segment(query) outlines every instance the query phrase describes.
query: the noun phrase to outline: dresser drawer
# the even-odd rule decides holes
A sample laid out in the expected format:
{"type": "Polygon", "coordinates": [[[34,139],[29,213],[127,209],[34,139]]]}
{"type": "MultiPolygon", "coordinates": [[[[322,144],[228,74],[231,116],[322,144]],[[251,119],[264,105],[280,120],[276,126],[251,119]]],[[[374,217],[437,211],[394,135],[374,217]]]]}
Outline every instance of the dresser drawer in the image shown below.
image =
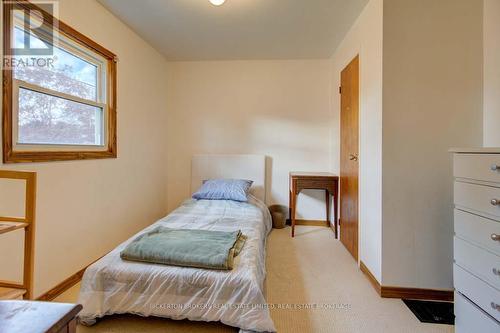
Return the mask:
{"type": "Polygon", "coordinates": [[[494,240],[500,233],[500,222],[478,216],[455,208],[454,215],[454,227],[455,235],[474,244],[487,249],[495,253],[500,256],[500,240],[494,240]]]}
{"type": "Polygon", "coordinates": [[[464,268],[483,280],[500,290],[500,257],[475,245],[473,245],[455,236],[454,241],[454,257],[455,263],[464,268]]]}
{"type": "Polygon", "coordinates": [[[467,183],[456,181],[454,187],[454,197],[455,205],[461,206],[482,213],[489,214],[499,221],[500,217],[500,204],[494,205],[491,200],[500,200],[500,188],[467,183]]]}
{"type": "Polygon", "coordinates": [[[454,302],[455,322],[455,333],[469,333],[473,332],[490,333],[496,333],[500,331],[500,323],[486,314],[469,300],[459,293],[455,292],[454,302]]]}
{"type": "Polygon", "coordinates": [[[500,309],[494,308],[498,305],[500,308],[500,291],[481,280],[456,264],[454,264],[454,279],[455,289],[472,301],[482,309],[498,321],[500,318],[500,309]]]}
{"type": "Polygon", "coordinates": [[[491,182],[496,182],[500,183],[500,154],[454,154],[454,176],[456,177],[491,182]],[[495,170],[494,166],[498,166],[499,168],[495,170]]]}

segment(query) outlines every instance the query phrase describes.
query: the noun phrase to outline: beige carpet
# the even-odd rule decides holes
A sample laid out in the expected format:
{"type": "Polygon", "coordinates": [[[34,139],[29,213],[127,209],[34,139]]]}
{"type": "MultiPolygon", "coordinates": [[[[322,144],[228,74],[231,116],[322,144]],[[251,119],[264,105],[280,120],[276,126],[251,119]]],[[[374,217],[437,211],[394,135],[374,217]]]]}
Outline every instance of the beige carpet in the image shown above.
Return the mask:
{"type": "MultiPolygon", "coordinates": [[[[327,228],[298,226],[295,239],[290,238],[289,229],[273,230],[269,238],[267,265],[268,270],[267,285],[268,302],[276,307],[271,311],[272,317],[279,332],[316,333],[411,333],[415,332],[430,333],[450,333],[454,331],[452,326],[425,324],[419,322],[400,300],[380,298],[363,275],[350,255],[339,242],[335,240],[331,231],[327,228]]],[[[135,316],[112,316],[102,320],[92,327],[78,327],[78,333],[114,333],[143,332],[160,333],[235,332],[235,329],[216,323],[198,323],[186,321],[176,321],[154,318],[143,318],[135,316]]],[[[55,300],[63,302],[76,302],[79,288],[78,284],[55,300]]]]}

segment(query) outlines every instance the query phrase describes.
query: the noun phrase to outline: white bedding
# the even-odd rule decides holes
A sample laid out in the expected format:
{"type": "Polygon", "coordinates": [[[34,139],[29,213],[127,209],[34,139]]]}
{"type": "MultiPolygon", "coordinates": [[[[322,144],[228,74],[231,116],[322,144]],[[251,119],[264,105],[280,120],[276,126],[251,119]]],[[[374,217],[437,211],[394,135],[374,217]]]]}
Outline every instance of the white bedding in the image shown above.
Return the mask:
{"type": "Polygon", "coordinates": [[[249,203],[215,200],[188,200],[172,213],[130,238],[104,257],[89,267],[84,274],[78,302],[84,306],[79,316],[80,322],[89,325],[95,324],[97,318],[107,315],[124,313],[201,321],[218,321],[244,330],[262,332],[276,332],[264,297],[265,261],[265,249],[267,236],[272,227],[270,214],[265,204],[251,196],[249,203]],[[159,225],[175,228],[198,229],[230,231],[241,229],[248,238],[241,253],[236,259],[235,268],[230,271],[221,271],[126,261],[121,259],[119,253],[127,244],[141,234],[159,225]]]}

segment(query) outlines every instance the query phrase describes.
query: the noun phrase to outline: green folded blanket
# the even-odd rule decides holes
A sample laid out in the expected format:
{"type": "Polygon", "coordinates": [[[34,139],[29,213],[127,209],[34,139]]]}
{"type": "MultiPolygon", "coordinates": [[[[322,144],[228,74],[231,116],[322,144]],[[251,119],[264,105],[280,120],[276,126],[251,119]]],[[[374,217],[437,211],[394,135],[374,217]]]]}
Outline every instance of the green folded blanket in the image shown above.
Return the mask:
{"type": "Polygon", "coordinates": [[[224,270],[231,270],[233,267],[234,259],[240,252],[246,240],[246,236],[243,235],[240,230],[231,232],[204,230],[176,229],[159,226],[152,230],[139,236],[129,244],[126,247],[120,254],[121,258],[127,260],[191,267],[224,270]]]}

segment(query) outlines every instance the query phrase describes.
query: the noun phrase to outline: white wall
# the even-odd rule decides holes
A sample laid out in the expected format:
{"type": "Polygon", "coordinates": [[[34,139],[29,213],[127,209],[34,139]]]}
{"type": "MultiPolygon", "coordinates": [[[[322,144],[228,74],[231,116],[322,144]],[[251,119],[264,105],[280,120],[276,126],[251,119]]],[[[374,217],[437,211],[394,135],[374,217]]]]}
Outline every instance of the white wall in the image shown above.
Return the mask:
{"type": "Polygon", "coordinates": [[[340,96],[338,90],[340,83],[340,72],[358,53],[360,57],[360,77],[359,150],[360,154],[359,167],[359,258],[370,270],[377,279],[381,281],[382,206],[381,199],[382,165],[382,52],[383,0],[372,0],[367,5],[332,57],[332,71],[333,75],[332,94],[332,106],[334,118],[334,127],[332,139],[332,162],[334,169],[338,169],[340,148],[339,141],[340,96]]]}
{"type": "MultiPolygon", "coordinates": [[[[95,1],[60,0],[60,14],[62,20],[118,55],[118,159],[25,164],[21,165],[0,165],[0,169],[15,169],[38,171],[38,199],[35,260],[35,296],[43,293],[110,250],[136,232],[166,213],[166,186],[167,166],[166,131],[167,127],[166,108],[166,60],[127,27],[95,1]]],[[[16,276],[15,264],[11,262],[17,255],[13,249],[16,245],[9,241],[13,237],[0,240],[0,278],[5,279],[16,276]]],[[[0,185],[0,193],[10,187],[0,185]]]]}
{"type": "Polygon", "coordinates": [[[484,40],[484,134],[483,138],[484,146],[495,147],[500,146],[500,50],[500,0],[484,0],[484,28],[483,32],[484,40]]]}
{"type": "MultiPolygon", "coordinates": [[[[236,154],[241,153],[264,154],[270,157],[272,165],[268,165],[268,175],[271,184],[268,202],[288,205],[288,171],[330,171],[330,134],[332,126],[330,114],[330,64],[328,60],[254,61],[173,62],[169,64],[169,80],[168,107],[169,113],[168,142],[169,158],[168,169],[169,181],[168,194],[170,211],[190,195],[190,158],[195,153],[217,153],[236,154]]],[[[324,192],[308,191],[299,197],[297,218],[324,219],[324,192]]]]}
{"type": "Polygon", "coordinates": [[[480,146],[482,141],[482,1],[458,0],[384,0],[384,17],[383,104],[383,224],[382,281],[383,285],[423,288],[452,289],[452,251],[453,221],[452,164],[448,148],[455,146],[480,146]]]}

